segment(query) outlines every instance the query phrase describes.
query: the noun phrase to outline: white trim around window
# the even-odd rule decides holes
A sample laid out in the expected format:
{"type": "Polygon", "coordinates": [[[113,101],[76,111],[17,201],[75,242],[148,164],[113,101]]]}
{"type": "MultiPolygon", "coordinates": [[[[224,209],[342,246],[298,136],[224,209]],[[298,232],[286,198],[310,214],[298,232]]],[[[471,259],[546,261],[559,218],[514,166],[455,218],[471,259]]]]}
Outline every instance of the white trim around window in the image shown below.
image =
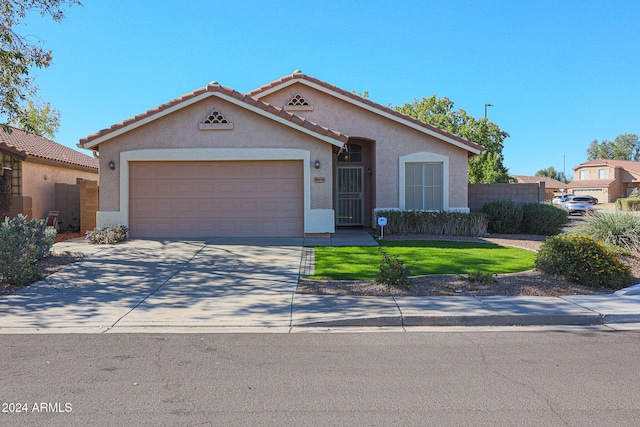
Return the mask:
{"type": "Polygon", "coordinates": [[[435,153],[427,152],[418,152],[399,157],[399,206],[401,210],[406,210],[406,163],[442,163],[442,192],[442,210],[449,210],[449,157],[435,153]]]}

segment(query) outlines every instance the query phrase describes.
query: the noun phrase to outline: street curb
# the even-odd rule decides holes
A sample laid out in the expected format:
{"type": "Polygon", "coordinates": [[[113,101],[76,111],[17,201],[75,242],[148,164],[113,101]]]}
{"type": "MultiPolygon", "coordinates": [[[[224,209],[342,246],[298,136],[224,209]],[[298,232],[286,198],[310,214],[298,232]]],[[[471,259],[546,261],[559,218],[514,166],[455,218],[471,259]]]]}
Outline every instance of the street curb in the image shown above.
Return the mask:
{"type": "Polygon", "coordinates": [[[640,314],[619,314],[605,315],[598,313],[586,315],[513,315],[463,316],[440,316],[378,317],[330,320],[306,323],[302,322],[295,323],[292,327],[393,327],[402,326],[406,327],[427,326],[593,326],[617,323],[640,323],[640,314]]]}

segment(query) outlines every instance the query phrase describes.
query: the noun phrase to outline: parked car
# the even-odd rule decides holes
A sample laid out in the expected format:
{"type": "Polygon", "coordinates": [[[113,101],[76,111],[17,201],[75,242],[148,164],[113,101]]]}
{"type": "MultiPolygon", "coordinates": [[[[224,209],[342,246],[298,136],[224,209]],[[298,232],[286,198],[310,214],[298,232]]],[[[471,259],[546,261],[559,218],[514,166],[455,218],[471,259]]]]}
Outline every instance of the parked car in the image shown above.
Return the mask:
{"type": "Polygon", "coordinates": [[[582,197],[585,197],[590,198],[593,205],[597,204],[598,203],[598,199],[594,197],[589,195],[586,195],[582,197]]]}
{"type": "Polygon", "coordinates": [[[589,214],[593,213],[594,208],[590,196],[569,196],[561,205],[564,209],[568,211],[570,215],[576,213],[583,215],[589,214]]]}
{"type": "Polygon", "coordinates": [[[570,196],[566,194],[561,194],[559,195],[554,195],[552,199],[552,204],[560,205],[570,196]]]}

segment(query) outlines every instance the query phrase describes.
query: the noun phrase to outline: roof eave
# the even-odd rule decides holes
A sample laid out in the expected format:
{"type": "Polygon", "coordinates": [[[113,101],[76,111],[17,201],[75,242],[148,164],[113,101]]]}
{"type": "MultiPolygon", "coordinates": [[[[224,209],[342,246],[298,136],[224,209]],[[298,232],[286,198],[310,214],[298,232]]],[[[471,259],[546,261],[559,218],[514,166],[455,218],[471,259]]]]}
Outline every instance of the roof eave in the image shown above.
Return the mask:
{"type": "Polygon", "coordinates": [[[277,115],[264,110],[234,97],[218,91],[210,91],[205,88],[204,92],[200,94],[153,113],[139,120],[135,120],[128,124],[84,143],[81,140],[78,147],[95,151],[99,151],[99,145],[104,142],[126,133],[172,113],[186,107],[210,97],[214,96],[268,118],[316,138],[322,140],[338,147],[343,147],[346,142],[346,137],[344,142],[321,134],[277,115]]]}

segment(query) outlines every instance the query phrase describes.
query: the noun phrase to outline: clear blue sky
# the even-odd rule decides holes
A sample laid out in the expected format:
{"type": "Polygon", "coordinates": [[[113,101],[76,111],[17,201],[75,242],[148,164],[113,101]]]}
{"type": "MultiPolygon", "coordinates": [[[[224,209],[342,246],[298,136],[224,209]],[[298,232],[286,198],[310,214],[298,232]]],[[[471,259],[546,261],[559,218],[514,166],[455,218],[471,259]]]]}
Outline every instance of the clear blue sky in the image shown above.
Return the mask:
{"type": "Polygon", "coordinates": [[[111,0],[107,1],[83,0],[84,7],[71,7],[60,25],[34,14],[27,18],[28,27],[16,29],[44,40],[55,56],[51,68],[35,71],[42,96],[61,112],[61,128],[55,140],[73,148],[81,138],[216,80],[243,93],[298,70],[348,90],[368,91],[371,99],[384,105],[397,105],[434,94],[446,97],[473,116],[483,117],[485,102],[495,105],[488,109],[488,117],[511,135],[505,142],[505,164],[513,175],[532,175],[541,168],[554,167],[572,174],[571,168],[586,160],[585,151],[593,139],[612,140],[620,133],[640,133],[640,2],[635,0],[505,1],[268,1],[111,0]]]}

